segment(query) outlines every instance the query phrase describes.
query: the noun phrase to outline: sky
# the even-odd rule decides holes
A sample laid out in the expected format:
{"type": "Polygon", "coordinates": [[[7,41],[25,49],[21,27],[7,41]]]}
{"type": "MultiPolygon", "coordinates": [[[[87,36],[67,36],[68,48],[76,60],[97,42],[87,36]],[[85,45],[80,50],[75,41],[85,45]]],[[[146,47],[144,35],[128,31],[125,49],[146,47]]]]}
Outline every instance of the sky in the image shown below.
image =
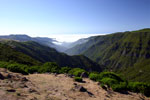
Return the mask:
{"type": "Polygon", "coordinates": [[[95,35],[126,31],[136,30],[144,28],[150,28],[150,0],[0,0],[0,35],[17,34],[26,34],[30,36],[36,37],[37,36],[55,38],[60,41],[69,41],[69,42],[77,40],[77,39],[91,36],[95,35]]]}

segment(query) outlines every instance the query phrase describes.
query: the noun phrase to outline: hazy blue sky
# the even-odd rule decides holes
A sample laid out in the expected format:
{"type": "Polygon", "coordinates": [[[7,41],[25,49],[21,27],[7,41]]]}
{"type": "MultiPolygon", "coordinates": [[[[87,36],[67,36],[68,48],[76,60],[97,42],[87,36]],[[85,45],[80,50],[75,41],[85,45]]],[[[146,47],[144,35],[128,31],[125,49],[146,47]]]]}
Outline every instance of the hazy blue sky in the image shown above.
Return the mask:
{"type": "Polygon", "coordinates": [[[11,34],[27,34],[31,36],[49,36],[49,37],[62,34],[83,34],[92,34],[109,33],[121,31],[133,30],[150,27],[150,0],[0,0],[0,35],[11,34]]]}

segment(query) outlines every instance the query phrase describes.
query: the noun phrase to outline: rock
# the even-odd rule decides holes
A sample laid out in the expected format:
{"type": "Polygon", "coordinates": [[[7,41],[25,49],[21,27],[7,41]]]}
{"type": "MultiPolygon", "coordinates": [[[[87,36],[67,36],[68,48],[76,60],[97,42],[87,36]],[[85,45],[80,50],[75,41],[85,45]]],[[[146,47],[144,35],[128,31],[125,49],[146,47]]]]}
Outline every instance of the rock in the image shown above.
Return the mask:
{"type": "Polygon", "coordinates": [[[80,86],[79,89],[80,92],[86,92],[88,90],[82,86],[80,86]]]}
{"type": "Polygon", "coordinates": [[[77,84],[78,83],[74,83],[72,84],[76,86],[77,84]]]}
{"type": "Polygon", "coordinates": [[[31,98],[28,99],[30,100],[39,100],[35,97],[31,97],[31,98]]]}
{"type": "Polygon", "coordinates": [[[35,89],[29,88],[28,91],[30,93],[37,92],[35,89]]]}
{"type": "Polygon", "coordinates": [[[3,81],[4,77],[0,72],[0,79],[2,79],[3,81]]]}
{"type": "Polygon", "coordinates": [[[9,92],[16,92],[16,90],[11,88],[6,90],[9,92]]]}
{"type": "Polygon", "coordinates": [[[27,87],[26,83],[22,82],[13,82],[12,86],[14,87],[12,88],[27,88],[27,87]]]}
{"type": "Polygon", "coordinates": [[[24,77],[20,80],[24,81],[28,81],[29,80],[25,77],[24,77]]]}
{"type": "Polygon", "coordinates": [[[79,77],[84,78],[88,78],[88,74],[86,72],[82,72],[81,76],[79,77]]]}
{"type": "Polygon", "coordinates": [[[7,72],[7,69],[3,68],[0,68],[0,72],[7,72]]]}
{"type": "Polygon", "coordinates": [[[85,88],[82,86],[75,83],[72,85],[76,86],[72,89],[74,91],[85,92],[91,97],[95,96],[94,95],[94,94],[90,92],[85,88]]]}
{"type": "Polygon", "coordinates": [[[80,85],[74,85],[76,86],[72,89],[74,90],[82,92],[87,92],[87,89],[80,85]]]}
{"type": "Polygon", "coordinates": [[[69,74],[68,73],[68,77],[73,78],[73,75],[69,74]]]}
{"type": "Polygon", "coordinates": [[[1,72],[1,74],[4,78],[5,79],[11,78],[11,75],[10,74],[5,72],[1,72]]]}
{"type": "Polygon", "coordinates": [[[17,74],[13,74],[12,76],[11,74],[11,79],[15,81],[27,81],[29,80],[25,78],[27,77],[22,77],[21,75],[17,74]]]}

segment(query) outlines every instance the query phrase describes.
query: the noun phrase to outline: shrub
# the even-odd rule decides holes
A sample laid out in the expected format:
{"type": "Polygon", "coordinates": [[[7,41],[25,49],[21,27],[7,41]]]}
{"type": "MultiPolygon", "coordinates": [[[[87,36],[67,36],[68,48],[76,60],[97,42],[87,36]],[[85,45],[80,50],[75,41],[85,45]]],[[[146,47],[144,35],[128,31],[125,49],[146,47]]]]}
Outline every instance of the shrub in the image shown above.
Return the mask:
{"type": "Polygon", "coordinates": [[[115,80],[117,79],[109,78],[102,78],[104,79],[100,80],[100,82],[109,86],[109,87],[113,85],[114,84],[119,84],[119,81],[115,80]]]}
{"type": "Polygon", "coordinates": [[[102,84],[100,84],[102,88],[106,89],[108,88],[104,86],[107,85],[107,86],[112,88],[113,90],[118,92],[129,91],[140,93],[141,93],[147,96],[150,96],[150,84],[139,82],[129,82],[125,80],[124,80],[116,74],[112,72],[101,72],[100,74],[96,73],[90,73],[89,77],[90,79],[96,81],[98,81],[102,84]]]}
{"type": "Polygon", "coordinates": [[[127,90],[127,84],[129,83],[125,82],[121,82],[118,84],[113,84],[111,87],[113,91],[120,92],[127,90]]]}
{"type": "Polygon", "coordinates": [[[54,62],[46,62],[39,70],[40,73],[44,73],[48,72],[55,73],[59,73],[60,67],[54,62]]]}
{"type": "Polygon", "coordinates": [[[100,74],[96,73],[90,73],[89,77],[91,80],[98,81],[102,80],[104,78],[109,78],[114,79],[120,82],[123,82],[123,80],[116,74],[112,72],[101,72],[100,74]]]}
{"type": "Polygon", "coordinates": [[[27,68],[26,67],[26,72],[32,74],[36,72],[39,72],[40,66],[32,66],[27,68]]]}
{"type": "Polygon", "coordinates": [[[69,67],[62,67],[59,72],[60,73],[67,73],[72,69],[69,67]]]}
{"type": "Polygon", "coordinates": [[[82,82],[83,81],[81,77],[74,77],[74,80],[78,82],[82,82]]]}
{"type": "Polygon", "coordinates": [[[76,77],[80,77],[83,72],[87,73],[84,69],[78,68],[74,68],[70,70],[69,73],[70,74],[76,76],[76,77]]]}
{"type": "Polygon", "coordinates": [[[7,67],[7,69],[13,72],[14,72],[25,74],[29,74],[24,70],[29,66],[25,65],[19,64],[15,63],[17,64],[9,64],[7,67]]]}
{"type": "Polygon", "coordinates": [[[10,64],[7,62],[0,61],[0,67],[3,68],[8,68],[6,67],[10,64]]]}
{"type": "Polygon", "coordinates": [[[125,81],[119,77],[120,76],[112,72],[101,72],[99,76],[99,78],[100,80],[104,78],[109,78],[114,79],[120,82],[121,82],[125,81]]]}
{"type": "Polygon", "coordinates": [[[137,92],[138,93],[139,92],[145,94],[146,96],[150,96],[150,84],[145,83],[141,82],[129,82],[128,86],[128,90],[133,92],[137,92]]]}
{"type": "Polygon", "coordinates": [[[89,76],[90,79],[95,81],[99,81],[100,80],[99,75],[98,73],[90,73],[89,76]]]}

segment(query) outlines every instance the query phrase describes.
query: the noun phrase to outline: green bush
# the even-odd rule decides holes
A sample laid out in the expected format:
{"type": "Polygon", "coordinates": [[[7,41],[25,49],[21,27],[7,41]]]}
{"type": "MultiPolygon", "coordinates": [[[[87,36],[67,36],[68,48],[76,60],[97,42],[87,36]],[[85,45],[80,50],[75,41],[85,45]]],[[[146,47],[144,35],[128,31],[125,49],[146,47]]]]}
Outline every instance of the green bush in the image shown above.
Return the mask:
{"type": "Polygon", "coordinates": [[[123,82],[123,79],[122,79],[116,74],[112,72],[101,72],[100,74],[96,73],[90,73],[89,78],[92,80],[96,81],[100,81],[104,78],[109,78],[114,79],[120,82],[123,82]]]}
{"type": "Polygon", "coordinates": [[[40,73],[44,73],[48,72],[55,73],[59,73],[60,67],[54,62],[46,62],[39,70],[40,73]]]}
{"type": "Polygon", "coordinates": [[[118,84],[112,84],[112,86],[111,87],[113,91],[120,92],[128,90],[127,89],[127,87],[128,83],[126,82],[121,82],[118,84]]]}
{"type": "Polygon", "coordinates": [[[76,76],[76,77],[80,77],[83,72],[87,73],[84,69],[78,68],[74,68],[70,70],[69,73],[70,74],[76,76]]]}
{"type": "Polygon", "coordinates": [[[7,62],[0,61],[0,67],[3,68],[8,68],[6,67],[10,64],[7,62]]]}
{"type": "Polygon", "coordinates": [[[78,82],[82,82],[83,81],[81,77],[74,77],[74,80],[78,82]]]}
{"type": "Polygon", "coordinates": [[[117,79],[107,78],[102,78],[104,79],[100,80],[100,82],[109,86],[109,87],[113,85],[114,84],[119,84],[119,81],[115,80],[117,79]]]}
{"type": "Polygon", "coordinates": [[[40,66],[32,66],[27,68],[26,67],[26,72],[32,74],[36,72],[39,72],[40,66]]]}
{"type": "Polygon", "coordinates": [[[7,69],[13,72],[14,72],[25,74],[29,74],[24,70],[28,67],[27,65],[19,64],[15,63],[17,64],[9,64],[7,67],[7,69]]]}
{"type": "Polygon", "coordinates": [[[90,73],[89,76],[90,79],[95,81],[99,81],[100,79],[99,74],[97,73],[90,73]]]}
{"type": "Polygon", "coordinates": [[[120,75],[118,75],[113,72],[101,72],[99,75],[99,80],[103,79],[104,78],[109,78],[114,79],[120,82],[123,82],[125,80],[121,79],[122,78],[118,76],[120,75]]]}
{"type": "Polygon", "coordinates": [[[59,72],[60,73],[67,73],[72,69],[69,67],[62,67],[59,72]]]}
{"type": "Polygon", "coordinates": [[[139,82],[128,82],[124,80],[116,74],[111,72],[103,72],[99,74],[91,73],[89,76],[89,78],[93,80],[100,81],[101,83],[101,87],[104,87],[106,84],[109,88],[110,87],[115,91],[119,92],[126,91],[130,91],[134,92],[141,93],[147,96],[150,96],[150,84],[139,82]]]}
{"type": "Polygon", "coordinates": [[[128,87],[129,92],[130,91],[139,93],[139,92],[147,96],[150,96],[150,84],[145,83],[141,82],[129,82],[128,87]]]}

